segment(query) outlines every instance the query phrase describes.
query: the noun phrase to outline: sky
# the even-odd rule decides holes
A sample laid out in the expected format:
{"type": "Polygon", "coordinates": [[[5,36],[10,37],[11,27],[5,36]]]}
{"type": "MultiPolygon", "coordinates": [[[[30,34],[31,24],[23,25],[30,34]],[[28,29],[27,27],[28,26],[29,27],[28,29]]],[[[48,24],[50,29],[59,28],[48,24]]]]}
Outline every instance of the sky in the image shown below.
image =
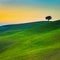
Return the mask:
{"type": "Polygon", "coordinates": [[[13,24],[18,23],[24,23],[28,22],[41,21],[45,21],[45,17],[47,16],[51,16],[54,18],[51,20],[56,20],[60,19],[60,0],[0,0],[0,25],[3,24],[11,24],[15,23],[13,24]]]}

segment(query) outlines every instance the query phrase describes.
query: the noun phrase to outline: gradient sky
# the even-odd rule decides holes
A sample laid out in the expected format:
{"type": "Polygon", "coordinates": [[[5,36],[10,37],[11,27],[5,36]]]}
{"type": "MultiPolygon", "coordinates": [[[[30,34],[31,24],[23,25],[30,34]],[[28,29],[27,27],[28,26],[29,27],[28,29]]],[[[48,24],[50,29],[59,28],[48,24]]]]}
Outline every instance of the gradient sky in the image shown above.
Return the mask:
{"type": "Polygon", "coordinates": [[[16,23],[20,23],[25,22],[23,23],[28,22],[36,21],[45,20],[45,18],[44,20],[45,16],[51,15],[53,18],[53,20],[57,20],[60,19],[60,0],[0,0],[0,24],[9,24],[16,23]]]}

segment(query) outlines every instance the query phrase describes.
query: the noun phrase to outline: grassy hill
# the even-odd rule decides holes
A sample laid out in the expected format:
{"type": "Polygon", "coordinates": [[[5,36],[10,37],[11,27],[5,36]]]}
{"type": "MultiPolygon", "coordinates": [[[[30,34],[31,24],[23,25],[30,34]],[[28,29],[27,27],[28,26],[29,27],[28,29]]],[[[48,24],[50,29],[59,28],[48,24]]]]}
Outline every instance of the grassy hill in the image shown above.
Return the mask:
{"type": "Polygon", "coordinates": [[[0,60],[60,60],[60,19],[59,21],[49,22],[45,21],[39,22],[35,22],[23,24],[19,24],[11,25],[0,26],[0,60]]]}

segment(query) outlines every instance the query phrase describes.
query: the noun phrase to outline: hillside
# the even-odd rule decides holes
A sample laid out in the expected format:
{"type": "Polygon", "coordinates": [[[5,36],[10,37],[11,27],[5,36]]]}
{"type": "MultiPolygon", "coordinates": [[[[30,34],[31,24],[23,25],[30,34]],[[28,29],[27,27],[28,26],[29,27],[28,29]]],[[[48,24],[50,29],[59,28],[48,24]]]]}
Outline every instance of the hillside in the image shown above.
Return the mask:
{"type": "Polygon", "coordinates": [[[45,21],[39,22],[35,22],[23,24],[18,24],[10,25],[0,26],[0,60],[60,60],[60,19],[59,21],[49,22],[45,21]]]}

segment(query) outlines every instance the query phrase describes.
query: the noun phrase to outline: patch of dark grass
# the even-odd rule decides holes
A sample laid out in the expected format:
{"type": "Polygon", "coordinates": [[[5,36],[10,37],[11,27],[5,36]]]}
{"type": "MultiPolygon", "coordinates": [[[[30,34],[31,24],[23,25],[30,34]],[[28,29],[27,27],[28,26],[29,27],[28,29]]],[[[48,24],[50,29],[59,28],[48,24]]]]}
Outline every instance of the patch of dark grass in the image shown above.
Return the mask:
{"type": "Polygon", "coordinates": [[[8,46],[12,44],[12,42],[8,41],[6,42],[0,41],[0,53],[4,52],[8,47],[8,46]]]}

